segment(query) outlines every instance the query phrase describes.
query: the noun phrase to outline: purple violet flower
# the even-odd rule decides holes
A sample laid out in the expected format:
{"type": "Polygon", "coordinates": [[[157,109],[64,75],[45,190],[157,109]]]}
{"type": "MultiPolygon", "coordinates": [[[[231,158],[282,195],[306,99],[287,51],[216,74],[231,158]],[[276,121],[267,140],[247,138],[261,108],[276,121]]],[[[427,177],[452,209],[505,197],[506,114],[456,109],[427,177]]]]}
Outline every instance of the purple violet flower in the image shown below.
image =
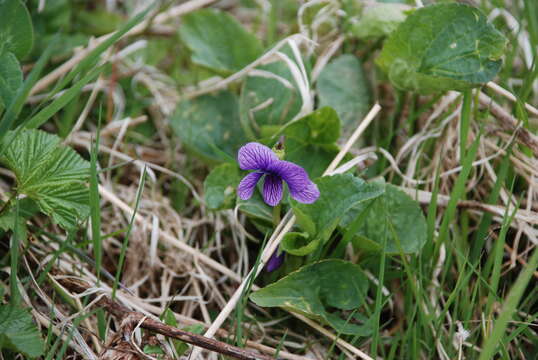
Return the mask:
{"type": "Polygon", "coordinates": [[[277,246],[277,248],[273,253],[270,258],[267,262],[266,266],[266,270],[267,272],[271,272],[277,269],[283,264],[284,260],[285,254],[283,251],[279,253],[279,249],[277,246]]]}
{"type": "Polygon", "coordinates": [[[246,200],[251,197],[258,182],[262,177],[265,177],[263,187],[263,198],[266,203],[271,206],[275,206],[281,201],[283,194],[283,180],[288,186],[289,191],[292,198],[302,203],[312,203],[316,201],[320,194],[317,185],[310,180],[305,170],[301,167],[291,162],[280,160],[276,154],[268,147],[255,142],[251,142],[240,148],[238,154],[238,159],[239,165],[242,170],[256,170],[245,176],[241,181],[237,190],[238,194],[241,199],[246,200]]]}

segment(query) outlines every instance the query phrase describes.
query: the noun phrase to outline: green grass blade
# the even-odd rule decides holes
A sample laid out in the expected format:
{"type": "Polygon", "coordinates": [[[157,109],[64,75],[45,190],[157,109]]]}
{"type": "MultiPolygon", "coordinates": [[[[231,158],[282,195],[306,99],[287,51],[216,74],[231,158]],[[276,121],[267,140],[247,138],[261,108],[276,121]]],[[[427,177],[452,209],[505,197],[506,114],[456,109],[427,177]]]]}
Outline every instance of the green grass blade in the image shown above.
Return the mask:
{"type": "Polygon", "coordinates": [[[146,176],[147,172],[145,166],[141,178],[137,191],[135,203],[134,210],[130,220],[124,240],[121,248],[117,271],[116,274],[112,290],[112,299],[115,299],[117,288],[120,281],[121,275],[122,270],[125,259],[127,248],[128,247],[130,234],[136,217],[145,183],[146,176]]]}
{"type": "MultiPolygon", "coordinates": [[[[14,100],[11,103],[6,110],[0,122],[0,143],[3,137],[12,126],[20,112],[32,88],[38,80],[45,66],[52,55],[54,46],[57,40],[55,38],[47,47],[34,66],[24,82],[22,87],[18,90],[14,100]]],[[[0,148],[0,156],[2,150],[0,148]]]]}
{"type": "Polygon", "coordinates": [[[11,293],[10,304],[17,307],[20,303],[20,295],[18,287],[19,280],[18,279],[18,267],[20,239],[19,228],[20,215],[19,210],[19,200],[17,197],[15,200],[15,213],[13,233],[12,232],[10,247],[10,287],[11,293]]]}
{"type": "Polygon", "coordinates": [[[37,128],[43,124],[64,107],[77,96],[79,96],[83,87],[98,76],[104,69],[106,65],[102,65],[102,66],[95,68],[78,81],[60,96],[25,123],[25,128],[37,128]]]}
{"type": "MultiPolygon", "coordinates": [[[[482,249],[486,239],[488,230],[492,222],[493,215],[489,213],[485,213],[483,216],[479,226],[473,238],[470,256],[471,261],[475,262],[478,261],[481,249],[482,249]]],[[[497,179],[486,201],[489,204],[496,204],[502,187],[508,174],[508,171],[510,163],[511,147],[507,151],[507,153],[504,157],[497,173],[497,179]]]]}
{"type": "Polygon", "coordinates": [[[460,158],[464,158],[465,154],[466,154],[467,144],[468,135],[469,131],[471,114],[472,94],[472,90],[469,89],[463,92],[463,100],[461,112],[460,127],[460,158]]]}
{"type": "Polygon", "coordinates": [[[448,235],[450,225],[455,216],[458,202],[465,192],[465,186],[472,169],[472,164],[476,155],[480,141],[480,135],[478,135],[468,151],[462,163],[462,169],[456,181],[450,196],[441,225],[434,253],[434,257],[439,252],[439,248],[446,239],[448,235]]]}
{"type": "Polygon", "coordinates": [[[111,46],[119,40],[130,30],[141,22],[157,2],[152,3],[148,8],[135,16],[127,22],[103,42],[97,46],[86,55],[83,60],[60,81],[57,84],[51,94],[52,95],[62,89],[75,78],[75,76],[87,70],[96,64],[102,54],[111,46]]]}
{"type": "Polygon", "coordinates": [[[510,321],[525,290],[534,272],[538,266],[538,247],[535,248],[528,262],[519,275],[515,283],[510,290],[504,302],[503,307],[499,316],[495,322],[492,333],[486,338],[479,360],[487,360],[492,359],[496,351],[497,347],[501,342],[509,321],[510,321]]]}
{"type": "Polygon", "coordinates": [[[101,232],[100,199],[98,187],[99,182],[97,166],[100,136],[100,123],[98,126],[95,142],[90,153],[90,178],[89,191],[90,213],[93,249],[95,261],[95,270],[98,283],[99,283],[100,279],[102,259],[102,245],[101,232]]]}

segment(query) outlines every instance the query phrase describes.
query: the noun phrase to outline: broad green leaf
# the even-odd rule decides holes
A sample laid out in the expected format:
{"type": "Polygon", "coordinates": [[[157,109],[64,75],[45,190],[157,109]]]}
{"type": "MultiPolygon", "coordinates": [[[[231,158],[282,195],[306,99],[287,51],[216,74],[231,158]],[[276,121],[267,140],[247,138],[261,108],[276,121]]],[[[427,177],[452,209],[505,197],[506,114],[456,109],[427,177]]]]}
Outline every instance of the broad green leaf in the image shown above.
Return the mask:
{"type": "Polygon", "coordinates": [[[500,69],[506,43],[505,37],[488,22],[486,16],[479,10],[468,5],[449,3],[423,7],[414,12],[394,31],[385,44],[377,62],[388,75],[392,83],[398,88],[425,93],[437,92],[449,90],[464,90],[490,81],[500,69]]]}
{"type": "Polygon", "coordinates": [[[287,126],[284,131],[285,139],[285,159],[300,165],[306,169],[311,178],[315,178],[321,176],[324,171],[338,152],[339,150],[335,144],[340,135],[340,121],[336,112],[331,108],[326,107],[319,109],[287,126]]]}
{"type": "Polygon", "coordinates": [[[348,311],[358,309],[364,302],[368,288],[368,280],[358,265],[340,260],[332,259],[319,262],[305,266],[274,283],[251,294],[250,299],[259,306],[266,307],[281,307],[301,314],[331,326],[339,332],[345,334],[368,335],[365,328],[350,321],[339,312],[328,312],[332,308],[348,311]]]}
{"type": "Polygon", "coordinates": [[[16,56],[10,52],[6,52],[4,53],[0,53],[0,106],[8,107],[13,100],[18,90],[22,86],[23,80],[23,74],[16,56]]]}
{"type": "Polygon", "coordinates": [[[214,168],[206,178],[204,182],[204,194],[205,202],[209,209],[216,210],[232,208],[235,202],[236,192],[236,188],[241,180],[237,164],[225,163],[214,168]]]}
{"type": "Polygon", "coordinates": [[[352,30],[353,35],[361,39],[378,38],[390,35],[398,26],[402,22],[406,19],[405,10],[410,8],[408,6],[396,3],[390,4],[382,4],[378,3],[374,5],[365,7],[359,21],[353,25],[352,30]]]}
{"type": "Polygon", "coordinates": [[[7,134],[0,145],[4,150],[0,158],[0,162],[15,173],[17,185],[17,193],[26,195],[37,203],[41,211],[50,216],[57,224],[66,229],[74,228],[78,222],[87,218],[89,214],[89,206],[88,189],[86,185],[89,175],[89,163],[83,159],[71,148],[61,145],[61,139],[54,135],[38,130],[23,130],[19,132],[13,131],[7,134]]]}
{"type": "Polygon", "coordinates": [[[265,133],[267,129],[275,128],[277,129],[291,120],[299,112],[302,105],[302,100],[292,75],[289,69],[284,62],[277,62],[262,66],[256,68],[257,72],[250,73],[243,84],[239,103],[240,109],[241,123],[247,135],[252,139],[273,135],[271,133],[265,133]]]}
{"type": "Polygon", "coordinates": [[[31,18],[26,7],[20,0],[0,0],[0,54],[6,52],[13,52],[19,59],[25,56],[31,51],[33,43],[33,30],[31,18]]]}
{"type": "Polygon", "coordinates": [[[37,357],[42,355],[44,350],[44,344],[28,310],[18,306],[6,305],[0,305],[0,350],[4,348],[21,353],[29,357],[37,357]]]}
{"type": "Polygon", "coordinates": [[[319,239],[324,242],[330,235],[339,223],[344,215],[353,207],[360,203],[377,198],[383,194],[383,187],[375,183],[367,183],[363,180],[350,174],[338,174],[340,175],[327,176],[316,179],[315,181],[320,191],[320,196],[317,201],[311,204],[303,204],[296,201],[292,200],[291,204],[299,225],[310,235],[313,240],[319,239]]]}
{"type": "MultiPolygon", "coordinates": [[[[272,223],[272,208],[264,202],[260,191],[255,190],[253,195],[250,199],[246,200],[242,200],[239,198],[236,200],[240,210],[246,214],[251,218],[260,220],[262,222],[268,223],[272,223]]],[[[258,185],[260,186],[261,181],[258,185]]]]}
{"type": "Polygon", "coordinates": [[[226,73],[238,71],[253,61],[261,55],[263,50],[260,42],[256,36],[244,29],[240,23],[227,13],[214,9],[203,9],[188,14],[182,18],[182,22],[179,32],[182,39],[193,53],[191,58],[193,62],[217,71],[226,73]]]}
{"type": "Polygon", "coordinates": [[[353,55],[349,54],[345,54],[333,60],[322,70],[317,81],[317,88],[320,107],[327,106],[331,107],[335,109],[344,127],[348,125],[355,126],[369,110],[370,98],[369,86],[362,68],[360,61],[353,55]]]}
{"type": "Polygon", "coordinates": [[[185,100],[179,103],[170,120],[173,131],[183,142],[190,149],[205,158],[216,161],[228,161],[236,158],[237,150],[246,142],[245,137],[239,122],[237,98],[233,93],[225,91],[214,94],[204,95],[191,100],[185,100]]]}
{"type": "Polygon", "coordinates": [[[313,252],[319,246],[320,240],[319,238],[313,241],[312,242],[307,233],[290,232],[285,235],[280,244],[280,248],[286,252],[293,255],[300,256],[304,256],[309,254],[313,252]]]}
{"type": "MultiPolygon", "coordinates": [[[[422,210],[417,202],[395,186],[390,184],[386,184],[384,195],[376,199],[368,211],[362,227],[357,231],[356,236],[353,242],[356,247],[369,251],[380,251],[383,239],[385,227],[387,223],[387,239],[386,252],[391,254],[406,253],[417,253],[423,246],[427,240],[427,224],[422,210]]],[[[355,218],[366,209],[369,203],[362,203],[355,206],[347,212],[341,223],[343,227],[349,226],[355,218]]]]}

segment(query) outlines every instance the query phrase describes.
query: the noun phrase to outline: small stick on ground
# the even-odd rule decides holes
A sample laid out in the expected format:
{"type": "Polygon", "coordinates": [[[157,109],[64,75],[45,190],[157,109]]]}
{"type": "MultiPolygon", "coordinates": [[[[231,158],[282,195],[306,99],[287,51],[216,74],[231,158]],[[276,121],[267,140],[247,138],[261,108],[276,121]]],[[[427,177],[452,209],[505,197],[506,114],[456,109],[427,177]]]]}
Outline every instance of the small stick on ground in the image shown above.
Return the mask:
{"type": "MultiPolygon", "coordinates": [[[[140,323],[140,327],[153,332],[172,338],[180,340],[193,345],[237,359],[244,360],[275,360],[271,356],[254,352],[253,351],[241,348],[200,335],[185,331],[165,324],[159,321],[152,319],[141,313],[133,311],[114,301],[107,296],[103,296],[100,300],[96,302],[96,305],[103,308],[109,313],[122,320],[122,327],[140,323]]],[[[79,283],[72,280],[62,279],[62,285],[69,289],[80,293],[86,291],[87,287],[79,283]]]]}

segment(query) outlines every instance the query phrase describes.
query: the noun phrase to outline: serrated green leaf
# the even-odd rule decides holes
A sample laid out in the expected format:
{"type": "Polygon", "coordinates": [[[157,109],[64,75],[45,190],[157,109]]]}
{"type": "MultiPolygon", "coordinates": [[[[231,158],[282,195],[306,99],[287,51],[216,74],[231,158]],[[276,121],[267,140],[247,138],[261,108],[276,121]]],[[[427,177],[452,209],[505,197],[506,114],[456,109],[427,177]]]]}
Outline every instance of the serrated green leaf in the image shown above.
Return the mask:
{"type": "Polygon", "coordinates": [[[234,94],[228,91],[224,91],[214,94],[204,95],[191,100],[184,100],[178,104],[176,110],[169,120],[174,132],[183,142],[190,149],[205,158],[215,161],[227,161],[235,159],[238,149],[246,142],[244,134],[239,122],[237,98],[234,94]]]}
{"type": "Polygon", "coordinates": [[[5,53],[0,53],[0,106],[8,107],[14,99],[18,89],[22,86],[23,80],[23,75],[18,61],[15,55],[9,51],[5,53]]]}
{"type": "Polygon", "coordinates": [[[333,308],[344,310],[356,310],[363,304],[368,288],[368,280],[358,265],[340,260],[332,259],[319,262],[305,266],[274,283],[251,294],[250,299],[259,306],[266,307],[282,307],[292,311],[297,312],[331,326],[339,332],[345,334],[368,335],[367,328],[350,322],[338,312],[331,313],[328,309],[333,308]]]}
{"type": "Polygon", "coordinates": [[[369,87],[360,62],[354,55],[349,54],[345,54],[333,60],[322,70],[317,81],[317,88],[320,107],[327,106],[334,108],[338,114],[343,126],[351,125],[356,126],[357,122],[361,120],[368,110],[370,105],[370,94],[369,87]]]}
{"type": "Polygon", "coordinates": [[[287,126],[284,131],[285,139],[285,159],[301,166],[306,170],[311,178],[320,177],[324,171],[339,151],[338,147],[335,145],[340,135],[340,121],[337,114],[334,109],[327,107],[319,109],[287,126]]]}
{"type": "Polygon", "coordinates": [[[85,185],[89,176],[89,163],[83,159],[71,148],[61,145],[61,139],[54,135],[38,130],[23,130],[18,133],[14,131],[8,133],[4,138],[1,145],[4,150],[0,160],[3,164],[15,173],[17,182],[17,193],[23,194],[36,201],[41,211],[50,216],[58,224],[64,228],[69,229],[74,228],[78,222],[87,218],[89,214],[89,200],[88,189],[85,185]]]}
{"type": "Polygon", "coordinates": [[[329,237],[347,211],[359,203],[374,199],[382,195],[384,191],[383,187],[375,183],[367,183],[363,180],[350,174],[338,174],[340,175],[327,176],[319,178],[314,181],[317,184],[320,191],[320,196],[317,201],[311,204],[303,204],[293,200],[291,202],[292,208],[297,218],[298,223],[310,236],[313,240],[319,238],[323,242],[329,237]]]}
{"type": "Polygon", "coordinates": [[[259,72],[249,75],[244,81],[239,102],[240,110],[241,123],[247,135],[252,139],[269,136],[273,135],[280,127],[290,121],[299,112],[302,105],[302,100],[298,89],[289,68],[282,62],[277,62],[255,68],[259,72]],[[274,129],[269,133],[263,133],[269,128],[274,129]]]}
{"type": "MultiPolygon", "coordinates": [[[[388,223],[388,237],[385,251],[390,254],[399,254],[400,250],[404,253],[417,253],[423,247],[427,240],[427,224],[422,210],[417,202],[395,186],[390,184],[386,184],[384,195],[376,199],[368,211],[362,227],[357,231],[356,236],[353,242],[356,247],[369,251],[380,251],[386,220],[388,223]]],[[[348,211],[342,221],[341,225],[345,227],[349,225],[361,213],[366,209],[368,203],[358,204],[348,211]]]]}
{"type": "Polygon", "coordinates": [[[243,28],[241,24],[230,15],[215,9],[202,9],[186,15],[182,18],[182,22],[179,32],[182,39],[192,52],[191,58],[193,62],[217,71],[226,73],[238,71],[253,61],[262,54],[263,49],[258,38],[243,28]]]}
{"type": "Polygon", "coordinates": [[[376,3],[376,4],[365,8],[358,22],[353,25],[352,30],[353,35],[359,38],[364,39],[378,38],[390,35],[406,18],[405,10],[410,8],[408,6],[395,3],[387,4],[376,3]]]}
{"type": "Polygon", "coordinates": [[[33,44],[33,30],[32,23],[29,12],[23,3],[19,0],[0,0],[0,54],[4,52],[12,52],[20,59],[26,55],[31,51],[33,44]]]}
{"type": "Polygon", "coordinates": [[[42,355],[44,350],[44,344],[28,310],[17,306],[7,305],[0,305],[0,350],[4,348],[25,354],[26,356],[35,357],[42,355]]]}
{"type": "Polygon", "coordinates": [[[204,182],[204,199],[209,209],[216,210],[232,208],[234,204],[236,189],[240,181],[240,177],[238,168],[236,164],[226,163],[215,167],[206,178],[204,182]]]}
{"type": "Polygon", "coordinates": [[[490,81],[500,69],[506,44],[506,38],[488,22],[486,16],[479,10],[468,5],[450,3],[427,6],[416,10],[394,31],[385,44],[377,62],[388,75],[392,83],[398,88],[425,93],[437,92],[449,90],[464,90],[490,81]]]}

